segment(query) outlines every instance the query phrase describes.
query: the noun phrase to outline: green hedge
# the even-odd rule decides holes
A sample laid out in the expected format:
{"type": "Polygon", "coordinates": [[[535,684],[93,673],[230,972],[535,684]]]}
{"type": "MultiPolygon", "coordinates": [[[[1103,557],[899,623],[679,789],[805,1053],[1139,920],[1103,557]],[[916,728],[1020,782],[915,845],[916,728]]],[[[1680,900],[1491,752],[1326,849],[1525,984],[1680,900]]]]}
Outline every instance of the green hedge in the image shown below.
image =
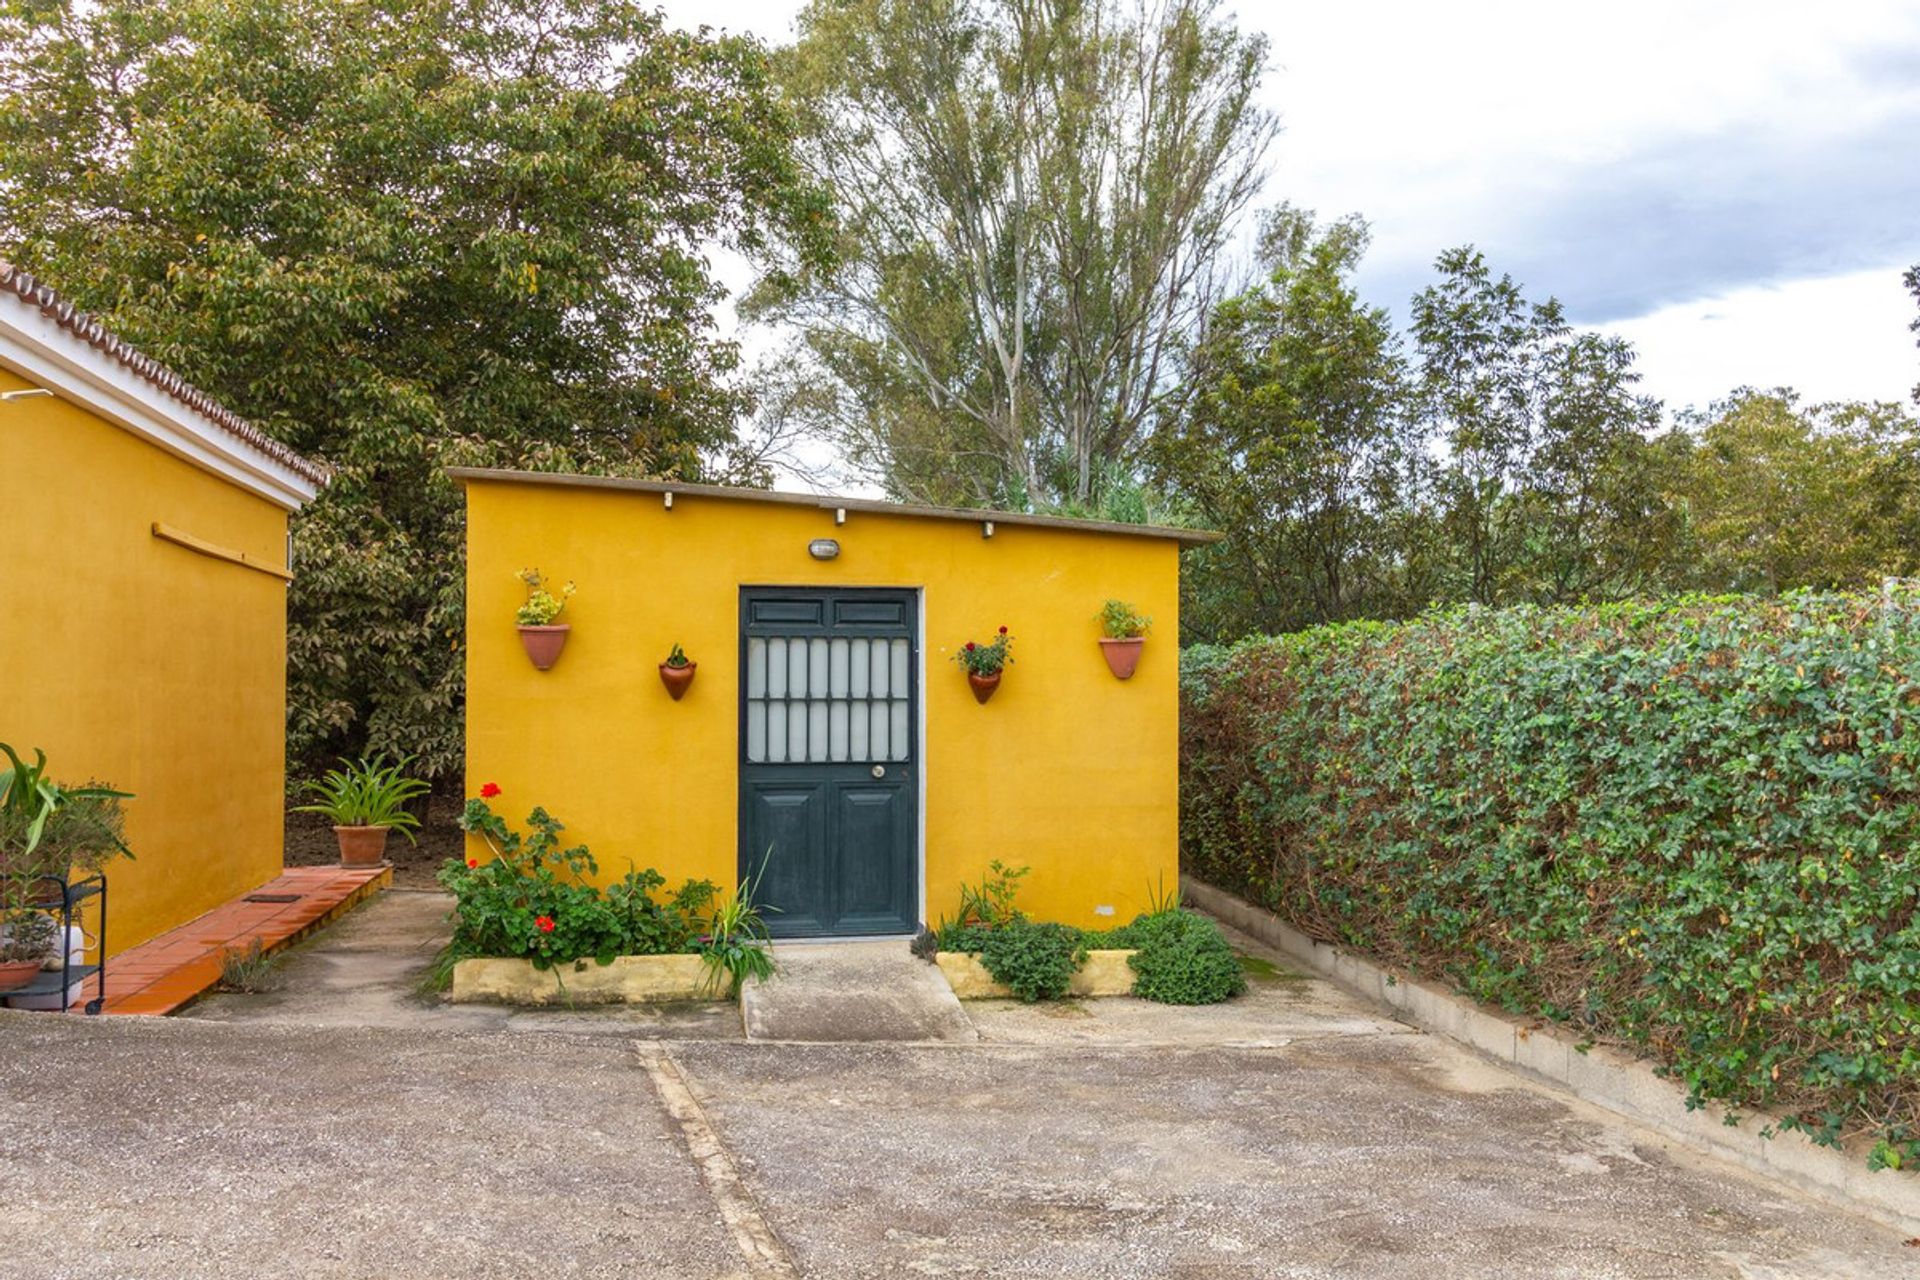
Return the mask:
{"type": "Polygon", "coordinates": [[[1346,944],[1509,1009],[1644,1046],[1699,1099],[1774,1110],[1821,1142],[1868,1132],[1880,1165],[1920,1161],[1920,683],[1920,597],[1819,595],[1552,610],[1455,611],[1397,625],[1353,624],[1187,652],[1183,659],[1182,834],[1186,870],[1267,906],[1317,939],[1346,944]]]}

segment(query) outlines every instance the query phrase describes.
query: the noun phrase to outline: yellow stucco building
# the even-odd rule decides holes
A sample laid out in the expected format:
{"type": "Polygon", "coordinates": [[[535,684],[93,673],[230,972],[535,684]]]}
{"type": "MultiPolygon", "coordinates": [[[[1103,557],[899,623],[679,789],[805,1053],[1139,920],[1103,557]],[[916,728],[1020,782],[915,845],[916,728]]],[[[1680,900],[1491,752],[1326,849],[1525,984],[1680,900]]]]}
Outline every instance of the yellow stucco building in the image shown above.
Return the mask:
{"type": "Polygon", "coordinates": [[[105,780],[137,796],[127,806],[128,842],[138,856],[110,864],[109,953],[136,945],[274,877],[282,868],[288,519],[325,478],[322,470],[271,440],[105,330],[23,272],[0,262],[0,511],[4,511],[12,597],[0,626],[0,669],[7,678],[0,737],[24,753],[45,750],[52,774],[63,781],[105,780]]]}
{"type": "Polygon", "coordinates": [[[993,860],[1031,867],[1018,901],[1031,916],[1091,927],[1125,922],[1177,883],[1178,573],[1181,547],[1212,538],[1198,532],[675,484],[512,472],[454,470],[467,492],[467,787],[499,786],[496,808],[515,823],[542,805],[593,851],[608,881],[641,866],[733,886],[743,870],[757,874],[776,936],[902,934],[957,910],[961,884],[981,881],[993,860]],[[572,627],[558,661],[541,671],[522,650],[514,622],[527,567],[578,587],[561,619],[572,627]],[[1118,680],[1101,654],[1098,614],[1107,599],[1125,600],[1154,621],[1134,675],[1118,680]],[[1015,659],[988,702],[978,703],[953,655],[969,640],[987,642],[1006,625],[1015,659]],[[671,699],[656,668],[677,643],[698,668],[681,700],[671,699]]]}

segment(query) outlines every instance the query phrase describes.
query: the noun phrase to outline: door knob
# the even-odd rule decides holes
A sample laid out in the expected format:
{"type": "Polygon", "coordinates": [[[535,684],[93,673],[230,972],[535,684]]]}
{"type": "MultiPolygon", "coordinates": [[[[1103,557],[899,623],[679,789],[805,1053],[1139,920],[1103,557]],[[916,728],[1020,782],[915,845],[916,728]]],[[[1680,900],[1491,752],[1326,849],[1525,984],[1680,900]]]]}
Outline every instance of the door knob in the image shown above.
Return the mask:
{"type": "Polygon", "coordinates": [[[886,770],[885,765],[876,764],[871,767],[871,776],[877,779],[885,778],[886,770]]]}

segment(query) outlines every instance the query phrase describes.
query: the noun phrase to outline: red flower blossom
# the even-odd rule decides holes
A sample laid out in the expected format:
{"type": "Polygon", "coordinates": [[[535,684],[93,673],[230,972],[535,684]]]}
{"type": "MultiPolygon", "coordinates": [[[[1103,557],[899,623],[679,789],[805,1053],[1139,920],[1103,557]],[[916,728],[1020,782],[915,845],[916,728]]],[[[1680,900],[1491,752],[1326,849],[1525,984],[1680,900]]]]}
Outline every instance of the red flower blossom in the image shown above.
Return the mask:
{"type": "Polygon", "coordinates": [[[467,861],[467,865],[470,869],[478,867],[479,863],[478,858],[469,858],[467,861]]]}
{"type": "Polygon", "coordinates": [[[1009,630],[1007,626],[1003,625],[999,627],[999,634],[1003,635],[1007,635],[1009,630]]]}
{"type": "Polygon", "coordinates": [[[550,933],[554,931],[555,927],[555,921],[549,916],[545,915],[541,915],[536,918],[535,923],[536,928],[545,933],[550,933]]]}
{"type": "Polygon", "coordinates": [[[965,646],[965,650],[968,652],[974,651],[976,647],[974,642],[968,641],[965,646]]]}
{"type": "Polygon", "coordinates": [[[483,784],[480,790],[480,796],[484,799],[490,799],[499,796],[502,790],[498,784],[491,782],[483,784]]]}

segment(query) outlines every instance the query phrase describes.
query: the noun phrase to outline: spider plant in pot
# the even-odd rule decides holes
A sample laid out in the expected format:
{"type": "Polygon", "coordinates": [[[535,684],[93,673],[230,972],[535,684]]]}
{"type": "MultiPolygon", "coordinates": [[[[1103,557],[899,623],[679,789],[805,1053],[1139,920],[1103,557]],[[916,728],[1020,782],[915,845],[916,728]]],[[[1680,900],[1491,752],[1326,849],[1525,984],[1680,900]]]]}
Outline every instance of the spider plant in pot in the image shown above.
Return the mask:
{"type": "Polygon", "coordinates": [[[969,640],[953,657],[966,671],[969,684],[977,701],[985,705],[999,686],[1004,668],[1013,662],[1010,651],[1013,638],[1003,624],[993,640],[984,644],[969,640]]]}
{"type": "Polygon", "coordinates": [[[518,576],[527,589],[527,599],[516,611],[516,626],[523,647],[536,668],[543,671],[552,667],[560,655],[570,632],[570,624],[556,622],[576,588],[570,580],[555,593],[537,569],[529,568],[521,571],[518,576]]]}
{"type": "Polygon", "coordinates": [[[676,701],[681,699],[694,679],[697,669],[697,663],[688,659],[680,644],[675,643],[666,659],[659,666],[660,677],[671,698],[676,701]]]}
{"type": "Polygon", "coordinates": [[[420,820],[405,807],[429,791],[427,782],[406,777],[403,769],[413,759],[409,755],[389,764],[383,754],[350,762],[343,759],[319,781],[307,783],[304,788],[318,799],[313,803],[296,807],[295,812],[317,813],[331,819],[339,846],[342,867],[375,867],[384,861],[388,833],[397,829],[412,843],[420,820]]]}
{"type": "Polygon", "coordinates": [[[1146,634],[1151,625],[1151,619],[1135,611],[1132,605],[1119,600],[1110,599],[1104,603],[1099,619],[1104,633],[1099,642],[1108,665],[1116,679],[1126,680],[1133,675],[1138,663],[1146,634]]]}

